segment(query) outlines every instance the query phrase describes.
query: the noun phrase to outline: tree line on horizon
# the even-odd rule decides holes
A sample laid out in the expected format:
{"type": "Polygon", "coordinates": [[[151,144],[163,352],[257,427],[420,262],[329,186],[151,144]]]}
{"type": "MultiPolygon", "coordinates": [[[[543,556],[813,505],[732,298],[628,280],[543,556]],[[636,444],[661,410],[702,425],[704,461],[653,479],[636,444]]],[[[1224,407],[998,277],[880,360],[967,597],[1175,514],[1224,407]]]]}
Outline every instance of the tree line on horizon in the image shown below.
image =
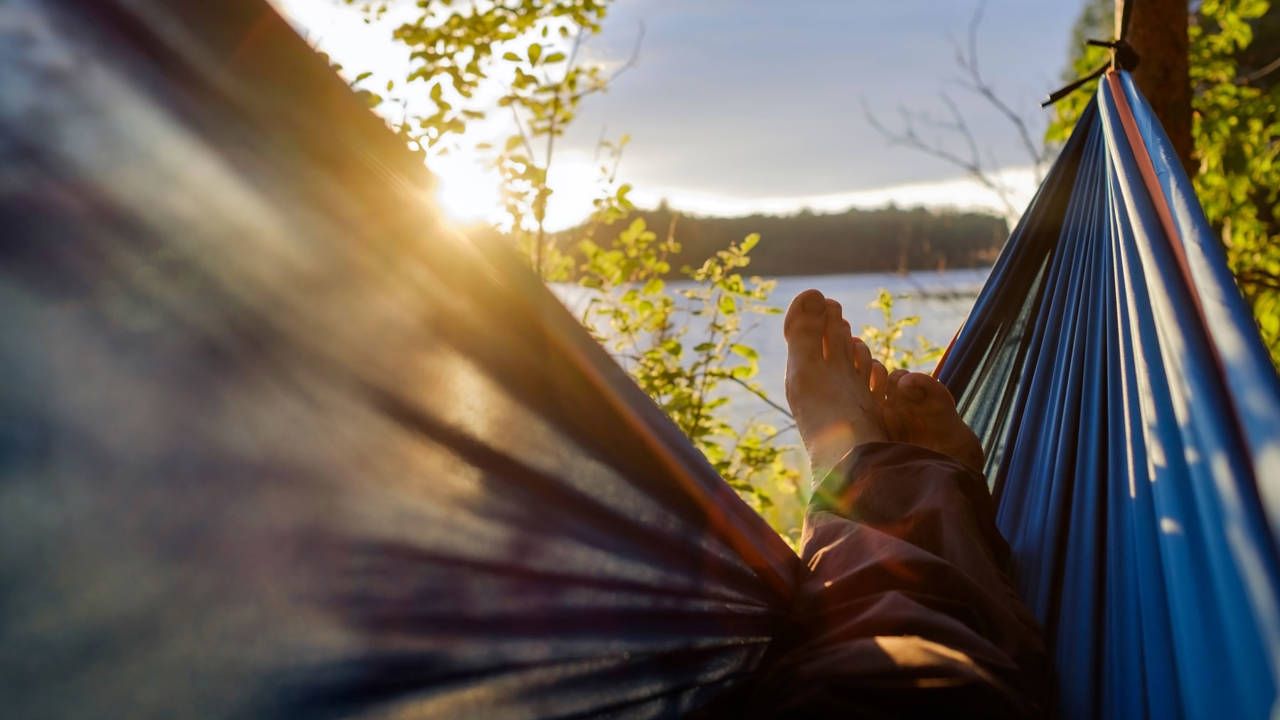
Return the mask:
{"type": "MultiPolygon", "coordinates": [[[[670,259],[670,275],[678,275],[681,266],[697,267],[723,249],[755,233],[761,240],[751,252],[750,274],[773,276],[898,272],[986,267],[993,264],[1010,231],[1004,218],[988,213],[932,210],[921,207],[909,208],[853,209],[832,213],[818,213],[806,210],[786,215],[755,214],[731,217],[701,216],[671,209],[664,204],[656,209],[633,209],[619,224],[643,220],[646,227],[662,236],[668,234],[682,249],[670,259]]],[[[593,230],[586,224],[551,235],[551,241],[557,250],[578,259],[581,254],[578,244],[593,230]]],[[[494,231],[477,228],[476,233],[487,234],[494,231]]]]}

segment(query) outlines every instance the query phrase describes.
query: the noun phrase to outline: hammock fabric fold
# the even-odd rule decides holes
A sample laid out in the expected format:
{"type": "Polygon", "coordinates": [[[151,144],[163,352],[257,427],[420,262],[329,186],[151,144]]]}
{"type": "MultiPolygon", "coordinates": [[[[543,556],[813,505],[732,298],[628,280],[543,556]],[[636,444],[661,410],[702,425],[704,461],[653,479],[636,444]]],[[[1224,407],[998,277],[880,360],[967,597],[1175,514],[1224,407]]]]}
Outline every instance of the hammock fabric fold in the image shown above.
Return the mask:
{"type": "Polygon", "coordinates": [[[1280,668],[1280,566],[1276,554],[1280,514],[1280,392],[1272,365],[1172,147],[1126,72],[1109,73],[1011,239],[938,373],[956,396],[962,413],[988,447],[987,475],[999,502],[999,526],[1013,547],[1016,583],[1045,628],[1058,676],[1057,706],[1064,717],[1266,717],[1273,711],[1280,668]]]}
{"type": "MultiPolygon", "coordinates": [[[[0,599],[0,705],[16,717],[127,716],[668,717],[692,711],[756,677],[809,571],[506,248],[472,245],[438,223],[424,166],[262,0],[10,0],[0,12],[0,599]]],[[[1110,76],[1019,227],[940,372],[985,443],[1021,590],[1046,627],[1059,669],[1059,705],[1068,715],[1263,715],[1275,700],[1280,634],[1275,530],[1280,527],[1280,393],[1250,320],[1169,146],[1125,76],[1110,76]]]]}

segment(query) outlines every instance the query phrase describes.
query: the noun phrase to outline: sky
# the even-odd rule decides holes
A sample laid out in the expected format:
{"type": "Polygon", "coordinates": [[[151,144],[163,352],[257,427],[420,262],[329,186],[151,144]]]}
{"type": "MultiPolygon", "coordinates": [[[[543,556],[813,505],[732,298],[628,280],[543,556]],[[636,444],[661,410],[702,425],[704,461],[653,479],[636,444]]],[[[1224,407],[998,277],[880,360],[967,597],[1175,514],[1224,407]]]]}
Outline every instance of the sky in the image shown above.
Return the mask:
{"type": "MultiPolygon", "coordinates": [[[[943,117],[942,92],[954,101],[967,122],[986,166],[999,169],[1014,191],[1013,203],[1020,208],[1034,192],[1036,180],[1013,126],[959,82],[955,40],[966,46],[970,22],[981,3],[962,0],[614,0],[601,34],[590,39],[583,57],[616,69],[639,48],[635,63],[616,78],[608,92],[588,98],[557,151],[549,182],[555,190],[547,221],[554,228],[574,224],[589,212],[598,173],[595,146],[601,137],[631,136],[618,175],[635,187],[630,197],[643,207],[665,200],[674,208],[704,214],[786,213],[806,208],[817,211],[896,205],[1002,210],[998,197],[965,178],[962,170],[917,151],[890,143],[865,117],[868,106],[888,129],[901,129],[900,108],[943,117]]],[[[1004,101],[1021,113],[1038,139],[1048,116],[1037,103],[1061,84],[1071,27],[1082,4],[1079,0],[987,0],[978,29],[978,61],[984,76],[1004,101]]],[[[408,51],[389,40],[392,23],[365,25],[342,0],[272,0],[308,39],[343,65],[346,75],[373,70],[375,83],[406,75],[408,51]]],[[[441,179],[438,201],[456,221],[497,219],[497,180],[473,153],[455,153],[431,164],[441,179]]],[[[922,138],[964,155],[965,141],[946,130],[920,125],[922,138]]],[[[497,139],[512,131],[506,113],[475,127],[474,140],[497,139]]]]}

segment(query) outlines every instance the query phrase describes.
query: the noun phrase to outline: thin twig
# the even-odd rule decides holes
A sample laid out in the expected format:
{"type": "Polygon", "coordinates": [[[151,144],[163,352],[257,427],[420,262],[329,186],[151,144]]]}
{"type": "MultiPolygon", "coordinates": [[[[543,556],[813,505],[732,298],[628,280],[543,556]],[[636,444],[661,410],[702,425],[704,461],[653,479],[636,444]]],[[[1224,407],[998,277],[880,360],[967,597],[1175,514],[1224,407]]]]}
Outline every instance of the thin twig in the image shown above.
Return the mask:
{"type": "MultiPolygon", "coordinates": [[[[936,119],[925,113],[911,112],[899,107],[903,129],[897,132],[891,131],[875,116],[864,98],[863,102],[864,112],[870,124],[891,144],[905,146],[939,159],[964,171],[966,175],[997,195],[1011,218],[1019,213],[1011,200],[1012,190],[995,172],[996,163],[989,159],[991,170],[985,164],[977,142],[957,104],[947,93],[940,93],[940,98],[951,120],[936,119]],[[968,151],[967,157],[948,149],[940,142],[928,142],[921,137],[916,128],[917,124],[944,130],[960,137],[968,151]]],[[[1036,182],[1042,181],[1047,150],[1036,143],[1026,120],[998,95],[982,74],[978,58],[978,33],[985,7],[985,2],[978,5],[969,23],[967,49],[954,38],[949,38],[955,48],[956,61],[966,76],[955,79],[958,84],[981,97],[1013,125],[1024,149],[1032,161],[1036,182]]]]}
{"type": "Polygon", "coordinates": [[[530,161],[534,158],[534,153],[532,149],[530,139],[524,128],[523,124],[516,109],[515,103],[511,103],[509,107],[526,152],[530,161]]]}
{"type": "Polygon", "coordinates": [[[789,411],[772,400],[763,392],[740,379],[730,375],[728,379],[741,386],[752,394],[777,411],[781,413],[790,420],[794,421],[794,417],[789,411]]]}
{"type": "MultiPolygon", "coordinates": [[[[967,159],[941,146],[924,141],[916,131],[914,123],[919,121],[920,116],[899,108],[905,128],[901,133],[894,133],[884,126],[874,114],[865,100],[863,100],[864,112],[868,121],[890,144],[908,147],[941,160],[961,169],[971,178],[997,195],[1011,217],[1018,213],[1010,198],[1010,189],[998,182],[985,170],[978,155],[972,134],[965,125],[963,117],[948,96],[943,93],[944,102],[949,105],[958,128],[956,132],[962,136],[974,155],[967,159]]],[[[930,121],[933,125],[938,125],[938,121],[930,121]]]]}
{"type": "Polygon", "coordinates": [[[968,73],[968,81],[961,81],[964,86],[980,95],[1013,125],[1025,150],[1032,160],[1037,183],[1041,180],[1042,168],[1045,158],[1045,149],[1034,141],[1024,117],[1015,111],[997,95],[992,87],[981,74],[978,57],[978,32],[985,8],[985,2],[981,2],[976,9],[968,27],[968,51],[967,55],[953,38],[958,63],[968,73]]]}
{"type": "Polygon", "coordinates": [[[1266,76],[1280,68],[1280,57],[1278,57],[1265,66],[1257,70],[1242,78],[1243,84],[1250,84],[1266,76]]]}
{"type": "Polygon", "coordinates": [[[793,423],[780,429],[763,439],[764,444],[771,442],[779,436],[791,430],[797,429],[796,423],[793,423]]]}

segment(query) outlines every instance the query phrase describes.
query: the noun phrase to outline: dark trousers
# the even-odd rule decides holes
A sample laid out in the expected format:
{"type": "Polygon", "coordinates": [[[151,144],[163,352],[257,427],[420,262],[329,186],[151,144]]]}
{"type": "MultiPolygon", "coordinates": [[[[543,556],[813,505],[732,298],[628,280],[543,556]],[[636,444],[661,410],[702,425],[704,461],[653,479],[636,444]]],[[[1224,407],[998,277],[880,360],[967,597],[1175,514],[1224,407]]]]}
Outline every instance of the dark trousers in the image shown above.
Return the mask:
{"type": "Polygon", "coordinates": [[[1009,550],[994,524],[994,506],[983,477],[952,459],[917,446],[886,442],[860,446],[823,480],[809,508],[801,551],[810,571],[797,596],[789,629],[780,636],[756,679],[708,708],[708,716],[767,717],[908,717],[936,714],[940,717],[1039,717],[1047,706],[1048,678],[1046,651],[1036,623],[1006,577],[1009,550]]]}

